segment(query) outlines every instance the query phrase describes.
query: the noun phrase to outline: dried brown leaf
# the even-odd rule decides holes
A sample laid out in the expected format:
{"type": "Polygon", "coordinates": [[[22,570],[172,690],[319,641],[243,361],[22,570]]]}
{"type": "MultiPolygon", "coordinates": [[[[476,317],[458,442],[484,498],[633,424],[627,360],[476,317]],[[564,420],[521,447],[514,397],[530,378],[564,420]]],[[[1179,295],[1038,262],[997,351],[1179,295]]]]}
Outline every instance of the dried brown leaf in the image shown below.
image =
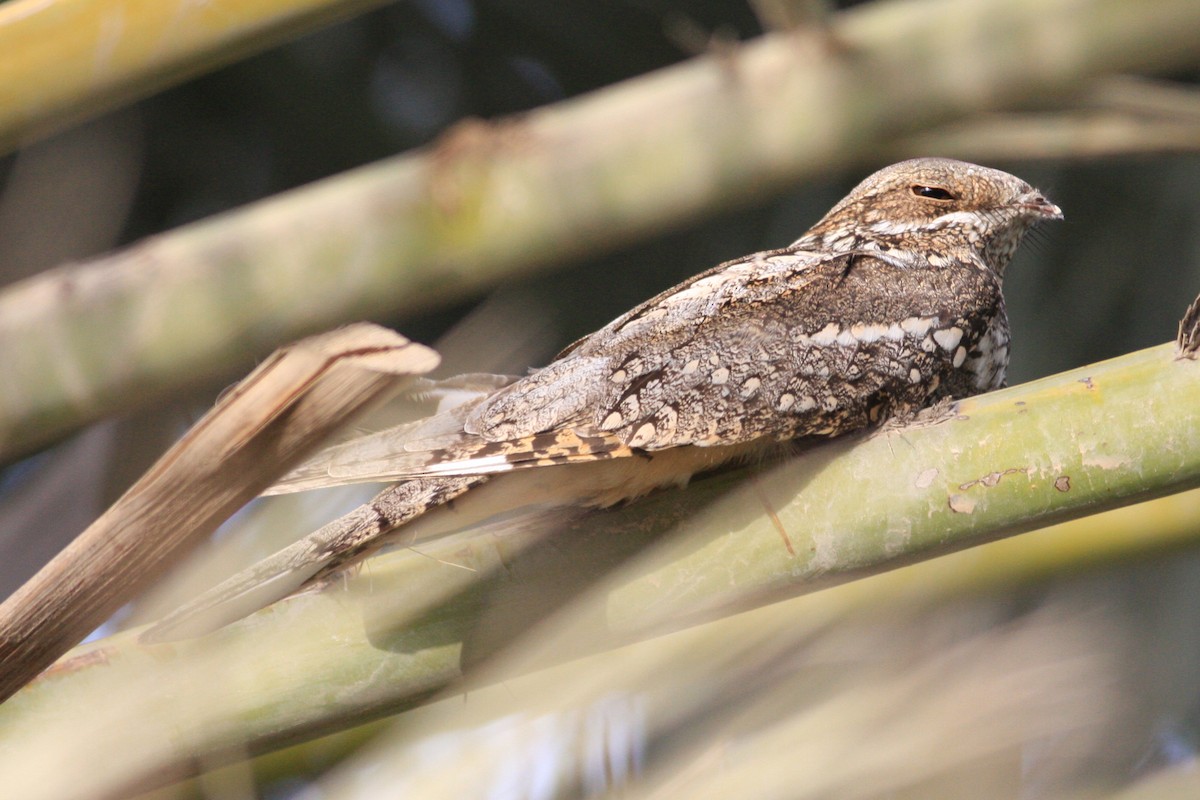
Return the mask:
{"type": "Polygon", "coordinates": [[[438,364],[437,354],[382,327],[358,323],[281,348],[231,390],[107,511],[0,607],[0,699],[6,698],[160,576],[233,513],[315,449],[333,431],[401,389],[407,377],[428,372],[438,364]]]}

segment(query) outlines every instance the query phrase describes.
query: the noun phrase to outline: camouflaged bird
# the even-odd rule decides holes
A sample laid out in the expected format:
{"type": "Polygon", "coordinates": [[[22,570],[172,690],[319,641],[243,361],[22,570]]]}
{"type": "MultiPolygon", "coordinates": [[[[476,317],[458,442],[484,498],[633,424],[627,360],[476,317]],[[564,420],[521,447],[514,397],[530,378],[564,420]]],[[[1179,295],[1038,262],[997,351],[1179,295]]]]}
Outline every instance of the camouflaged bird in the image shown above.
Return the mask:
{"type": "Polygon", "coordinates": [[[1009,331],[1001,288],[1004,271],[1025,233],[1041,220],[1062,218],[1060,209],[1022,180],[1000,171],[948,159],[923,158],[892,165],[868,177],[793,245],[729,261],[665,291],[564,350],[549,366],[508,383],[494,379],[472,399],[431,418],[335,447],[285,479],[279,491],[372,480],[400,480],[368,503],[229,581],[169,618],[152,635],[167,634],[199,610],[213,614],[205,627],[223,624],[365,557],[400,537],[412,542],[449,532],[519,506],[605,507],[688,481],[694,474],[773,451],[797,438],[838,436],[896,417],[904,419],[938,400],[964,397],[1003,386],[1009,355],[1009,331]]]}

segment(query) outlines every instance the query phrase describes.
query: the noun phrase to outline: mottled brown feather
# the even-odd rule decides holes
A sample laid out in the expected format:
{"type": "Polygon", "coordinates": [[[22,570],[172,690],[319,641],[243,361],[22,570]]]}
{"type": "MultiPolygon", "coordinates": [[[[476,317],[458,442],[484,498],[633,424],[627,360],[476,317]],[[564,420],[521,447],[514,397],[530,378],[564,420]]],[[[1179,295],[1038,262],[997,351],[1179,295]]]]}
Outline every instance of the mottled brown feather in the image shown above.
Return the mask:
{"type": "Polygon", "coordinates": [[[735,460],[759,456],[796,437],[833,437],[909,414],[940,399],[966,396],[1002,386],[1009,357],[1009,331],[1001,289],[1004,272],[1025,231],[1041,220],[1061,217],[1061,211],[1026,183],[1004,172],[946,159],[916,159],[887,167],[866,179],[793,245],[726,262],[665,291],[564,350],[551,365],[504,386],[505,380],[421,423],[354,440],[304,466],[292,485],[401,479],[375,500],[196,601],[221,623],[246,610],[246,600],[265,605],[309,579],[352,564],[398,537],[435,536],[522,505],[605,506],[625,501],[735,460]]]}

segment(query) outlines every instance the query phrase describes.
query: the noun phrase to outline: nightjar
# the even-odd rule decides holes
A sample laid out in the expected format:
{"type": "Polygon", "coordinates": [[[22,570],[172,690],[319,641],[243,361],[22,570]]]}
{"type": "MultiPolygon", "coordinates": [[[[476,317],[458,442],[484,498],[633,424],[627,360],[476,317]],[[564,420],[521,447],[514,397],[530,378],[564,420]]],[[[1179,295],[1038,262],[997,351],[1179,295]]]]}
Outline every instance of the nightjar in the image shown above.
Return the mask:
{"type": "Polygon", "coordinates": [[[173,634],[177,624],[200,610],[210,614],[203,627],[222,624],[361,559],[402,535],[407,542],[455,530],[514,507],[533,505],[603,507],[635,498],[658,488],[685,484],[694,474],[807,437],[832,437],[915,412],[941,399],[964,397],[1003,386],[1009,355],[1009,331],[1002,292],[1003,273],[1027,230],[1042,220],[1061,218],[1061,210],[1023,180],[1000,171],[949,159],[924,158],[900,162],[870,175],[794,244],[729,261],[668,289],[568,347],[551,364],[520,379],[484,381],[474,398],[425,420],[365,437],[331,449],[285,478],[278,491],[374,480],[399,480],[369,503],[230,580],[167,619],[153,636],[173,634]]]}

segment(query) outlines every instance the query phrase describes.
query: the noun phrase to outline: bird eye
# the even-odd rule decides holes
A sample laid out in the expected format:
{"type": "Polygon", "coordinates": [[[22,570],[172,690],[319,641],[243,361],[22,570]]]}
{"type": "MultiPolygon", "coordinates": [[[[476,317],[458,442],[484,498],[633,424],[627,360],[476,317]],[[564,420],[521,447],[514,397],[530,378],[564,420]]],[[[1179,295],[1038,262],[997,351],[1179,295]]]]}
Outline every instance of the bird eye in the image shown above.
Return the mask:
{"type": "Polygon", "coordinates": [[[930,199],[948,201],[957,199],[952,193],[945,189],[940,187],[919,185],[913,185],[911,189],[914,195],[930,199]]]}

